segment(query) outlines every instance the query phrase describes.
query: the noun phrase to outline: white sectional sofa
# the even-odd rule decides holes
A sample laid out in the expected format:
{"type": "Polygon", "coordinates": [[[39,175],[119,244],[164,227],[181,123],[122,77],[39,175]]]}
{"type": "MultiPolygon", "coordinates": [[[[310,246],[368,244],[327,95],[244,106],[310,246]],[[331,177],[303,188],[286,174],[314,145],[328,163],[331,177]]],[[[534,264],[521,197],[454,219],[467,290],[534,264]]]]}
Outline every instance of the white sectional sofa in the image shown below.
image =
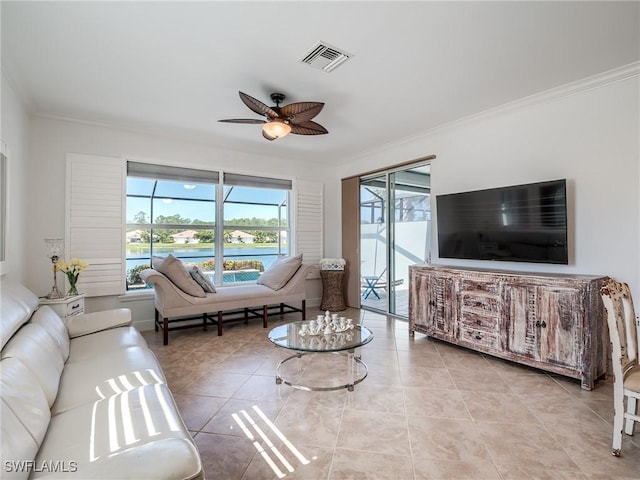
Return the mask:
{"type": "Polygon", "coordinates": [[[71,317],[65,325],[57,314],[47,306],[38,307],[38,297],[23,286],[3,278],[0,284],[1,316],[0,332],[2,345],[0,365],[1,478],[118,479],[200,479],[204,476],[198,451],[180,416],[158,361],[138,331],[131,325],[130,310],[120,309],[71,317]]]}

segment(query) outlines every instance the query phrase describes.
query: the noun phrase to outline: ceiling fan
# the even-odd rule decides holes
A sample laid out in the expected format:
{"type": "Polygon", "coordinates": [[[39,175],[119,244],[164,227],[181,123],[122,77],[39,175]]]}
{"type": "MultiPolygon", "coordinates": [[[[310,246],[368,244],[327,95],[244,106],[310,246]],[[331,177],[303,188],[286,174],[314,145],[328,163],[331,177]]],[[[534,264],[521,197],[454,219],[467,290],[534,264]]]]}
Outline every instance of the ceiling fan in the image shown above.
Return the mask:
{"type": "Polygon", "coordinates": [[[330,133],[323,126],[311,120],[322,110],[324,103],[316,102],[303,102],[293,103],[280,107],[280,103],[284,102],[286,96],[281,93],[273,93],[269,96],[276,106],[270,107],[256,99],[240,91],[239,96],[246,106],[256,113],[265,116],[267,120],[259,119],[223,119],[218,122],[249,124],[263,124],[262,133],[263,137],[271,141],[285,136],[289,133],[303,135],[318,135],[330,133]]]}

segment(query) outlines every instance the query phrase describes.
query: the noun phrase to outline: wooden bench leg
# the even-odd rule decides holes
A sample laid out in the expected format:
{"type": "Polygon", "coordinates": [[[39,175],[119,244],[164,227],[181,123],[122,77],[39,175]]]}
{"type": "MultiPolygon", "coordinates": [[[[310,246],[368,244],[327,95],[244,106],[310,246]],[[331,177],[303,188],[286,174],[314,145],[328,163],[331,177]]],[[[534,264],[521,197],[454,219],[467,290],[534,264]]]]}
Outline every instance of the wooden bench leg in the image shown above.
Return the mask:
{"type": "Polygon", "coordinates": [[[218,333],[217,331],[218,336],[222,336],[222,329],[223,313],[222,311],[218,311],[217,326],[218,333]]]}
{"type": "Polygon", "coordinates": [[[203,315],[203,331],[207,331],[207,315],[205,312],[203,315]]]}
{"type": "Polygon", "coordinates": [[[156,333],[158,330],[159,332],[159,325],[158,327],[159,319],[159,314],[156,308],[154,311],[154,325],[156,333]]]}
{"type": "Polygon", "coordinates": [[[302,300],[301,311],[302,309],[302,319],[303,321],[306,320],[306,300],[302,300]]]}
{"type": "Polygon", "coordinates": [[[249,317],[248,314],[249,310],[250,309],[246,308],[244,310],[244,324],[248,324],[249,317]]]}
{"type": "Polygon", "coordinates": [[[283,315],[284,313],[284,305],[285,305],[284,303],[280,303],[280,315],[283,315]]]}
{"type": "Polygon", "coordinates": [[[168,318],[164,317],[166,318],[163,318],[163,345],[168,345],[168,318]]]}
{"type": "Polygon", "coordinates": [[[267,328],[268,318],[268,305],[263,305],[263,328],[267,328]]]}

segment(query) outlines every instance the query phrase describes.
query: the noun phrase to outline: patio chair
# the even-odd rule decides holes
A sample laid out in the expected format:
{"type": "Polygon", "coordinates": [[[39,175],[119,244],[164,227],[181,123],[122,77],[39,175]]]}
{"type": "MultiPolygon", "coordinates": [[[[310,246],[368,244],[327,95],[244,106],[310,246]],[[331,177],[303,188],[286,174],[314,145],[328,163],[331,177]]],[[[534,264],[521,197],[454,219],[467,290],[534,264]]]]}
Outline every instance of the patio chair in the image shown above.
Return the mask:
{"type": "MultiPolygon", "coordinates": [[[[378,290],[383,290],[387,291],[389,284],[386,274],[387,270],[385,267],[379,276],[361,276],[361,287],[363,290],[362,295],[364,299],[368,299],[372,293],[378,300],[380,297],[378,290]]],[[[404,279],[398,279],[390,283],[395,286],[401,285],[404,281],[404,279]]]]}

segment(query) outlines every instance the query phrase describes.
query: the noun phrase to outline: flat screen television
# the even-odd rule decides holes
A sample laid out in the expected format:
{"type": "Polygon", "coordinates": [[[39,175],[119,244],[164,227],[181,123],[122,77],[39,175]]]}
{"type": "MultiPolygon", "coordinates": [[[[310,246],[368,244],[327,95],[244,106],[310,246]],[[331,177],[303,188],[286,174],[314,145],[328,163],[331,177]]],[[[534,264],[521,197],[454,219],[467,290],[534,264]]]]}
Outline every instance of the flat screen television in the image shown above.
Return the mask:
{"type": "Polygon", "coordinates": [[[568,264],[567,227],[567,206],[566,179],[436,196],[439,258],[448,258],[562,264],[568,264]]]}

